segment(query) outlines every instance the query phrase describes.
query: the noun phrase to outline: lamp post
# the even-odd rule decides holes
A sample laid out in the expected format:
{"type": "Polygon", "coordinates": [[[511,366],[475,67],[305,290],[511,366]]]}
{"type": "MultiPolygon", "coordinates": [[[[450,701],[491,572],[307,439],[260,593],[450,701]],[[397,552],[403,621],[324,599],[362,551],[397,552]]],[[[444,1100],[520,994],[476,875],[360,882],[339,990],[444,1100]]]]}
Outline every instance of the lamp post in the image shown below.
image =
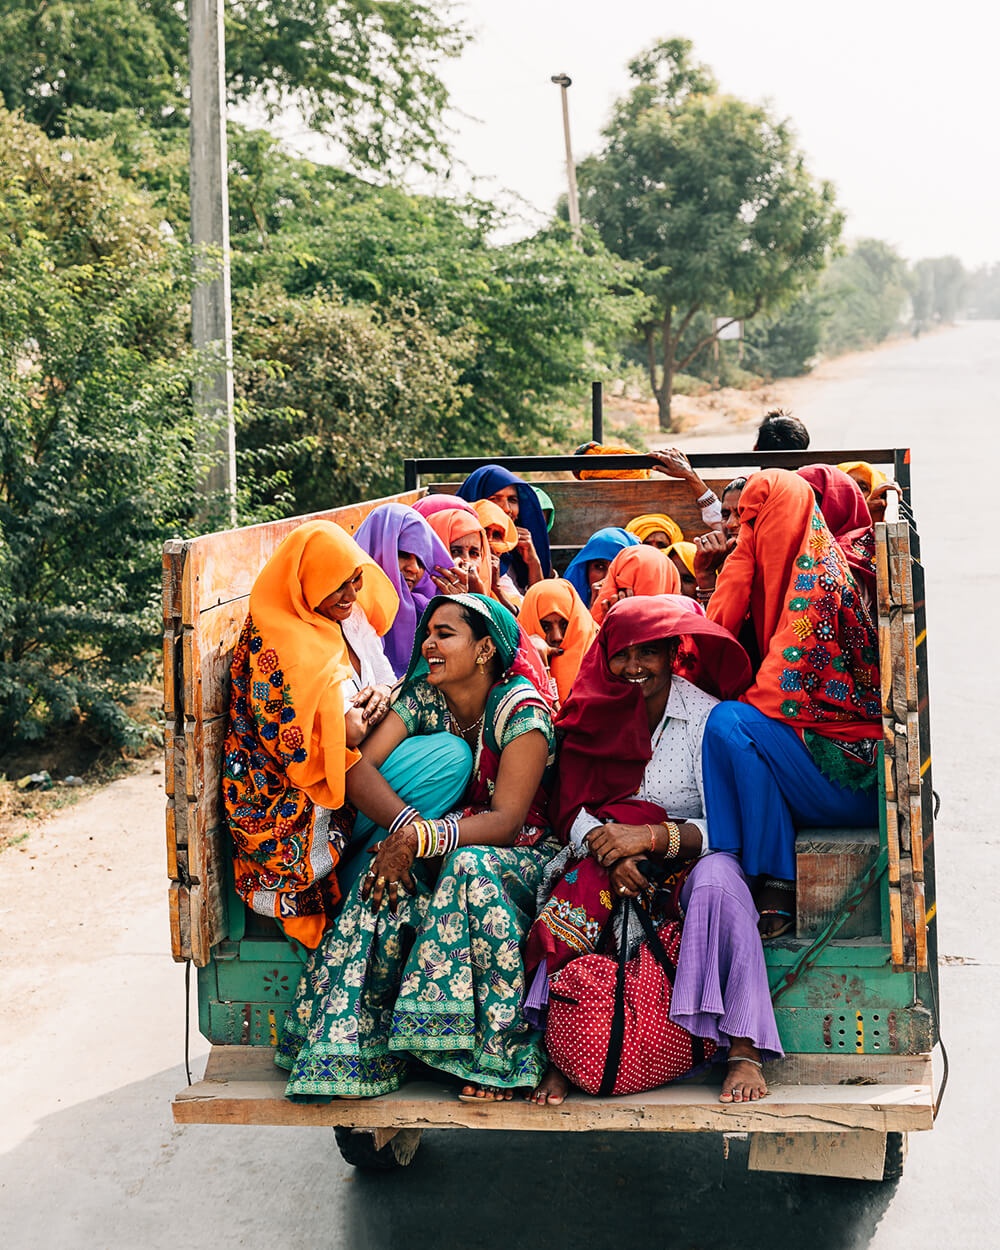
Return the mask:
{"type": "Polygon", "coordinates": [[[230,524],[236,525],[236,490],[229,221],[228,214],[226,118],[224,64],[223,0],[189,0],[189,65],[191,96],[190,152],[190,214],[197,280],[192,292],[192,344],[195,350],[215,350],[221,359],[210,375],[195,380],[193,397],[196,413],[212,424],[213,462],[203,486],[208,496],[222,495],[230,524]],[[204,256],[206,249],[218,255],[204,256]]]}
{"type": "Polygon", "coordinates": [[[560,87],[565,145],[568,187],[568,202],[569,218],[574,237],[579,238],[581,227],[577,183],[571,143],[568,104],[568,89],[573,82],[566,73],[551,76],[551,81],[560,87]]]}

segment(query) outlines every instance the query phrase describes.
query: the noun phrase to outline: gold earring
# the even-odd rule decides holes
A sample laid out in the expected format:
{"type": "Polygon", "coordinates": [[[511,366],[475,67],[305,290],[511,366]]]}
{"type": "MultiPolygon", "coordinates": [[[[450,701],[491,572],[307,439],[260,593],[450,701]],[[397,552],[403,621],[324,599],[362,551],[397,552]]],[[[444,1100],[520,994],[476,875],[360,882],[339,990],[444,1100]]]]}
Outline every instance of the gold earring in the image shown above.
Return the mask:
{"type": "Polygon", "coordinates": [[[476,661],[477,666],[481,668],[485,666],[486,661],[483,655],[479,654],[476,661]]]}

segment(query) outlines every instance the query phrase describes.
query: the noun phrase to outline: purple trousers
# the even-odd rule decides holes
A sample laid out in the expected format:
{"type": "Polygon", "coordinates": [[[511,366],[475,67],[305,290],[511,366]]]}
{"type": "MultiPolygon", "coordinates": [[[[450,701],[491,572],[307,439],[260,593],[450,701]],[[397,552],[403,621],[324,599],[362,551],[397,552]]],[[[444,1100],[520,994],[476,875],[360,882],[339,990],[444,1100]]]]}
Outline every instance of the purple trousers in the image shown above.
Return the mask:
{"type": "Polygon", "coordinates": [[[717,851],[702,858],[693,868],[679,895],[684,912],[683,931],[669,1016],[693,1035],[716,1042],[725,1052],[732,1037],[748,1037],[766,1060],[780,1058],[783,1054],[772,1007],[762,943],[757,927],[758,917],[745,876],[735,855],[717,851]]]}

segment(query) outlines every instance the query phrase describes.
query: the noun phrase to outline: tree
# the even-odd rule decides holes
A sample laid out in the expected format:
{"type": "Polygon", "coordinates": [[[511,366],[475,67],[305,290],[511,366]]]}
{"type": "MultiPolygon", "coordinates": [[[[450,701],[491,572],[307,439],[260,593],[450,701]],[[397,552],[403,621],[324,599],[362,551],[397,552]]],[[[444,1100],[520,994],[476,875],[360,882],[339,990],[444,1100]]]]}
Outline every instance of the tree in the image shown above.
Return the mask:
{"type": "Polygon", "coordinates": [[[41,130],[0,111],[0,632],[0,753],[14,742],[38,738],[57,725],[78,724],[96,739],[134,745],[136,729],[121,706],[126,688],[151,674],[160,626],[158,578],[163,538],[189,528],[193,487],[200,469],[189,395],[196,362],[185,352],[185,307],[190,290],[183,250],[162,241],[150,201],[116,175],[106,145],[47,138],[41,130]]]}
{"type": "Polygon", "coordinates": [[[672,381],[717,335],[711,328],[682,356],[677,351],[686,330],[701,310],[747,320],[791,301],[821,272],[843,224],[830,183],[815,183],[787,125],[764,108],[721,94],[711,73],[692,59],[692,43],[679,38],[659,43],[628,66],[636,86],[618,103],[604,132],[604,149],[578,166],[582,217],[593,224],[609,250],[642,266],[642,285],[655,311],[636,326],[644,345],[650,382],[658,402],[661,429],[670,429],[672,381]]]}
{"type": "Polygon", "coordinates": [[[868,348],[883,342],[899,322],[907,296],[905,260],[888,244],[879,239],[861,239],[855,243],[847,254],[836,258],[823,276],[820,290],[827,312],[823,330],[822,345],[825,352],[835,354],[868,348]]]}
{"type": "MultiPolygon", "coordinates": [[[[229,102],[260,104],[272,116],[289,105],[299,107],[312,127],[336,138],[356,167],[384,172],[390,165],[416,160],[426,164],[445,148],[442,118],[448,93],[436,70],[440,60],[459,53],[466,37],[444,6],[414,0],[230,0],[226,5],[226,67],[229,102]]],[[[186,5],[178,0],[57,0],[28,5],[16,0],[0,0],[0,40],[5,51],[0,66],[0,92],[8,110],[21,109],[51,135],[63,134],[73,108],[112,112],[126,108],[150,127],[186,125],[187,37],[186,5]]]]}

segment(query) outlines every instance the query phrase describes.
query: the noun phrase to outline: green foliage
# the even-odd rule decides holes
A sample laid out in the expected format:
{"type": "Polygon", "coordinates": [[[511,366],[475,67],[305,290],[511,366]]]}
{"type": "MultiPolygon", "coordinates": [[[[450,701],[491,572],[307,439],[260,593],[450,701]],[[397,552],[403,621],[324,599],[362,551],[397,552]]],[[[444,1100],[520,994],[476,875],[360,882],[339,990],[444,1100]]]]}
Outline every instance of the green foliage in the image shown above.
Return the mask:
{"type": "Polygon", "coordinates": [[[832,355],[874,346],[884,341],[899,322],[906,300],[906,263],[889,244],[877,239],[862,239],[855,244],[847,254],[835,259],[823,277],[821,294],[828,311],[823,323],[822,346],[824,352],[832,355]]]}
{"type": "Polygon", "coordinates": [[[305,298],[291,298],[280,291],[256,289],[244,298],[236,344],[247,362],[238,371],[238,392],[245,401],[238,429],[238,470],[245,511],[284,506],[284,512],[307,512],[400,490],[402,459],[418,450],[422,454],[446,454],[449,431],[458,418],[466,391],[459,381],[461,361],[471,348],[461,336],[444,336],[433,329],[412,309],[400,308],[395,314],[379,319],[371,309],[347,305],[336,291],[317,291],[305,298]]]}
{"type": "Polygon", "coordinates": [[[171,124],[182,118],[187,67],[187,36],[183,9],[170,0],[53,0],[46,3],[24,4],[21,0],[0,0],[0,44],[5,52],[0,60],[0,93],[8,110],[23,110],[26,117],[54,136],[64,133],[66,113],[76,105],[109,113],[126,107],[149,125],[171,124]]]}
{"type": "Polygon", "coordinates": [[[127,685],[147,676],[158,631],[158,570],[162,540],[186,523],[198,468],[189,394],[193,364],[184,354],[181,321],[187,290],[182,260],[161,242],[148,202],[110,169],[103,146],[71,141],[53,142],[27,123],[0,112],[0,597],[0,749],[41,736],[52,726],[81,722],[93,736],[126,745],[137,731],[120,705],[127,685]]]}
{"type": "Polygon", "coordinates": [[[664,429],[668,427],[673,372],[686,368],[715,337],[711,328],[688,349],[681,348],[684,335],[700,311],[748,319],[788,303],[817,277],[838,237],[842,222],[830,183],[815,183],[787,125],[764,107],[719,94],[709,70],[693,61],[690,41],[675,39],[660,43],[629,65],[636,86],[617,106],[605,131],[604,149],[578,166],[582,213],[611,251],[642,266],[642,285],[655,310],[638,324],[664,429]]]}
{"type": "MultiPolygon", "coordinates": [[[[227,84],[230,103],[260,103],[272,116],[289,104],[300,107],[311,126],[336,138],[355,167],[378,170],[415,160],[427,165],[445,148],[441,120],[448,93],[435,67],[462,49],[466,37],[445,6],[413,0],[267,0],[229,0],[225,7],[227,84]]],[[[184,4],[169,0],[55,0],[29,5],[15,0],[0,0],[0,93],[7,109],[20,110],[52,135],[63,135],[75,110],[112,114],[123,109],[147,127],[185,126],[188,31],[184,4]]]]}
{"type": "Polygon", "coordinates": [[[802,293],[788,308],[768,316],[764,316],[747,323],[744,338],[744,357],[747,367],[767,378],[799,376],[807,372],[820,353],[827,305],[821,294],[814,289],[802,293]]]}
{"type": "Polygon", "coordinates": [[[502,220],[492,205],[412,195],[396,188],[377,188],[287,156],[264,136],[243,134],[234,145],[240,154],[234,192],[234,288],[238,294],[235,316],[237,328],[262,287],[301,301],[334,291],[396,325],[420,326],[456,344],[447,356],[461,397],[457,408],[446,405],[411,443],[411,455],[433,446],[457,454],[531,447],[552,428],[555,413],[570,390],[580,392],[612,356],[615,344],[646,304],[634,289],[635,268],[612,256],[591,233],[576,247],[566,227],[558,223],[528,239],[498,247],[489,237],[502,220]]]}

